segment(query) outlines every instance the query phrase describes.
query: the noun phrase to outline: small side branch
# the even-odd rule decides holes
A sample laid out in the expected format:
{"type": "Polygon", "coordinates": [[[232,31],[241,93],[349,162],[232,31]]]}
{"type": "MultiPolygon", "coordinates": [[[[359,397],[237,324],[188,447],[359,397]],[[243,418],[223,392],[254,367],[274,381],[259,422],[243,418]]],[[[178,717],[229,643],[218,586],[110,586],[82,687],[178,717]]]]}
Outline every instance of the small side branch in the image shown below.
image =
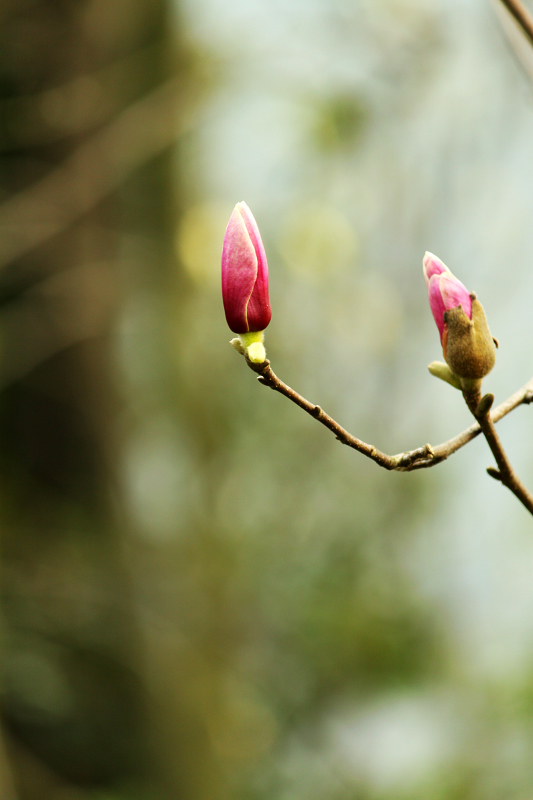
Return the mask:
{"type": "MultiPolygon", "coordinates": [[[[503,484],[516,496],[529,512],[533,515],[533,496],[520,481],[513,468],[503,447],[491,416],[490,411],[494,398],[493,394],[486,394],[483,398],[479,397],[477,405],[473,407],[465,393],[465,398],[477,420],[496,461],[498,469],[491,467],[487,469],[489,475],[503,484]]],[[[528,393],[528,398],[526,402],[530,402],[528,393]]]]}
{"type": "Polygon", "coordinates": [[[533,17],[531,14],[520,0],[501,0],[502,4],[507,8],[510,13],[518,23],[529,40],[532,45],[533,43],[533,17]]]}
{"type": "Polygon", "coordinates": [[[389,456],[350,434],[332,418],[322,410],[320,406],[311,403],[278,378],[271,369],[268,359],[261,364],[256,364],[246,359],[250,368],[259,374],[259,382],[282,394],[305,411],[335,434],[336,438],[342,443],[353,448],[367,456],[386,469],[391,470],[395,469],[397,465],[394,457],[389,456]]]}
{"type": "MultiPolygon", "coordinates": [[[[480,434],[482,429],[478,423],[473,425],[447,442],[434,446],[427,444],[416,449],[395,455],[385,454],[372,445],[366,443],[351,434],[347,431],[317,405],[310,402],[278,378],[272,370],[268,360],[258,365],[246,359],[249,367],[258,374],[259,382],[285,396],[330,430],[340,442],[356,450],[372,460],[385,469],[404,472],[436,466],[480,434]]],[[[520,405],[533,402],[533,377],[529,382],[488,414],[492,427],[498,421],[520,405]]]]}

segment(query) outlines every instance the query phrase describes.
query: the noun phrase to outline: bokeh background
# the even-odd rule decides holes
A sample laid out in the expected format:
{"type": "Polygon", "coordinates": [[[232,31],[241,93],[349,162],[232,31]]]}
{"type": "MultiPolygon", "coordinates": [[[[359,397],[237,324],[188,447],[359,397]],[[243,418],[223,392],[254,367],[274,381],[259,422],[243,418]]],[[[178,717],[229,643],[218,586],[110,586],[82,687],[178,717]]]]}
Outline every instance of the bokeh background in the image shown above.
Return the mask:
{"type": "MultiPolygon", "coordinates": [[[[8,800],[531,800],[533,786],[533,526],[524,508],[484,472],[492,457],[479,439],[433,470],[391,475],[346,447],[284,398],[261,387],[229,344],[218,284],[224,228],[236,201],[245,200],[256,215],[269,256],[273,318],[265,339],[275,372],[355,434],[390,454],[448,439],[472,423],[460,394],[427,374],[426,363],[440,357],[439,339],[428,306],[420,262],[426,248],[437,254],[481,298],[500,346],[497,366],[485,383],[499,402],[532,377],[533,126],[532,53],[500,8],[484,0],[4,0],[0,8],[0,349],[1,702],[0,797],[8,800]]],[[[533,412],[524,406],[498,425],[520,477],[533,487],[533,412]]]]}

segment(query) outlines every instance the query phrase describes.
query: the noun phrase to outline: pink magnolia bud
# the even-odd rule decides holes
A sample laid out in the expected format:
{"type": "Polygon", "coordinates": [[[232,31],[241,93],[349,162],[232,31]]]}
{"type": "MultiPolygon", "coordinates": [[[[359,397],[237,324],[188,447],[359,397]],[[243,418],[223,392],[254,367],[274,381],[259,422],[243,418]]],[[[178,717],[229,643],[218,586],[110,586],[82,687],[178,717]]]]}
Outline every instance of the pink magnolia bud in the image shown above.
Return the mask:
{"type": "MultiPolygon", "coordinates": [[[[490,372],[495,362],[495,348],[497,344],[490,333],[483,308],[473,292],[469,293],[465,287],[436,256],[426,251],[423,261],[423,269],[428,291],[430,307],[439,331],[444,357],[451,372],[451,377],[478,381],[490,372]]],[[[440,373],[435,371],[435,363],[429,366],[433,374],[443,377],[442,368],[446,365],[436,365],[440,373]]],[[[443,378],[456,386],[458,384],[448,375],[443,378]]]]}
{"type": "Polygon", "coordinates": [[[270,324],[271,312],[268,290],[268,268],[266,256],[257,224],[249,208],[244,202],[240,202],[235,207],[229,221],[225,234],[222,253],[222,294],[227,323],[232,331],[239,334],[262,331],[270,324]]]}
{"type": "Polygon", "coordinates": [[[441,343],[445,347],[444,337],[447,330],[447,326],[444,320],[444,313],[461,305],[463,310],[470,320],[472,316],[472,301],[469,293],[465,286],[453,275],[440,259],[426,251],[423,261],[423,269],[426,282],[431,310],[439,331],[441,343]]]}

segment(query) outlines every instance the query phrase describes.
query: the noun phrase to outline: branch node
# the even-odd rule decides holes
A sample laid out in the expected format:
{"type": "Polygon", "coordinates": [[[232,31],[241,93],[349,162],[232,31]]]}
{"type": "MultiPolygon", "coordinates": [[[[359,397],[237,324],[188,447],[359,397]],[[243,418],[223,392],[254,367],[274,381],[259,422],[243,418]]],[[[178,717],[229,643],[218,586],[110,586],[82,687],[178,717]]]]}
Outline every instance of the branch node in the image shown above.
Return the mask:
{"type": "Polygon", "coordinates": [[[353,448],[373,460],[380,466],[388,470],[408,471],[432,467],[440,463],[483,431],[496,460],[499,470],[489,466],[487,471],[490,476],[500,481],[511,490],[529,511],[533,514],[533,498],[514,473],[502,448],[494,426],[497,421],[521,404],[533,403],[533,379],[490,413],[494,397],[488,394],[481,398],[478,382],[463,382],[463,393],[473,414],[483,414],[476,424],[452,439],[433,448],[429,443],[414,450],[391,456],[382,453],[377,448],[362,441],[351,435],[346,431],[317,405],[312,404],[280,380],[273,372],[268,359],[260,363],[250,361],[245,355],[246,363],[257,375],[259,382],[284,395],[331,431],[340,443],[353,448]]]}
{"type": "Polygon", "coordinates": [[[502,481],[502,476],[499,470],[489,466],[486,470],[489,476],[490,476],[496,480],[501,481],[502,481]]]}
{"type": "Polygon", "coordinates": [[[428,443],[423,446],[412,451],[403,453],[399,458],[395,469],[404,470],[408,470],[416,463],[423,463],[428,464],[432,462],[435,457],[435,453],[431,445],[428,443]]]}
{"type": "Polygon", "coordinates": [[[484,417],[489,413],[494,401],[494,394],[488,393],[482,397],[477,406],[475,410],[474,415],[477,419],[484,417]]]}

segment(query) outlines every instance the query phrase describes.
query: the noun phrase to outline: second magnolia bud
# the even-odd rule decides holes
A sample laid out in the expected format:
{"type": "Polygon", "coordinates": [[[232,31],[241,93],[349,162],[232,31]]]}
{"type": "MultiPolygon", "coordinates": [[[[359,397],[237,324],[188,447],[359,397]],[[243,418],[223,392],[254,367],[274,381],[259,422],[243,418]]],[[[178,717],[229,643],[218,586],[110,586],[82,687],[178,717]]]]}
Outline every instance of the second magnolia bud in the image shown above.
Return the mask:
{"type": "Polygon", "coordinates": [[[461,378],[480,379],[486,376],[494,366],[496,358],[495,344],[490,332],[483,307],[476,297],[475,293],[471,293],[471,320],[465,313],[461,306],[444,312],[444,321],[448,328],[445,355],[446,362],[452,371],[461,378]]]}
{"type": "Polygon", "coordinates": [[[479,380],[486,376],[494,366],[496,357],[495,344],[490,332],[483,307],[474,293],[469,293],[464,286],[437,257],[430,253],[426,253],[423,262],[424,275],[427,284],[430,307],[439,331],[445,360],[453,374],[461,378],[471,380],[479,380]]]}

